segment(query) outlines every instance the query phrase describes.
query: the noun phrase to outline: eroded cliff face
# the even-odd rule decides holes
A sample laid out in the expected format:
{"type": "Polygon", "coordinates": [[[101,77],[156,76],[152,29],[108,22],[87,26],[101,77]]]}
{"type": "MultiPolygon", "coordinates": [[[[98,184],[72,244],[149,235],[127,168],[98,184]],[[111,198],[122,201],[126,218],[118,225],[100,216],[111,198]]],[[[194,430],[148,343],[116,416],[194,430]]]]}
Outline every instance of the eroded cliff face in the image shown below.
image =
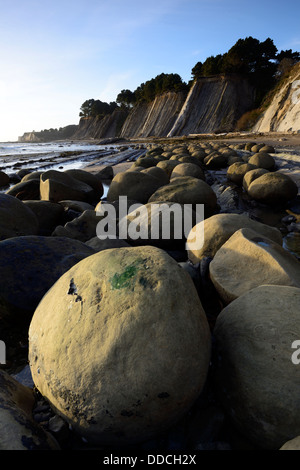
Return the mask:
{"type": "Polygon", "coordinates": [[[175,136],[179,136],[191,134],[198,134],[214,132],[228,132],[233,130],[237,120],[247,111],[253,106],[254,98],[254,90],[247,80],[240,76],[234,75],[221,75],[223,76],[208,77],[197,79],[194,83],[189,93],[180,113],[173,126],[168,133],[168,137],[175,136]]]}
{"type": "Polygon", "coordinates": [[[293,67],[293,68],[288,78],[284,82],[275,95],[271,103],[253,128],[253,132],[280,132],[284,133],[289,132],[300,132],[300,62],[293,67]]]}
{"type": "Polygon", "coordinates": [[[96,139],[116,137],[119,135],[125,120],[127,118],[128,112],[122,109],[116,109],[113,113],[104,117],[100,118],[99,117],[93,118],[80,118],[79,126],[76,132],[72,138],[80,140],[81,139],[96,139]]]}
{"type": "Polygon", "coordinates": [[[149,103],[142,103],[133,108],[125,122],[121,131],[120,137],[128,138],[133,137],[148,137],[153,136],[158,137],[162,137],[166,136],[176,120],[185,101],[186,97],[186,93],[180,92],[168,92],[161,95],[157,96],[153,102],[149,103]]]}
{"type": "Polygon", "coordinates": [[[38,143],[42,141],[36,136],[37,135],[33,132],[25,132],[23,135],[23,136],[18,137],[18,141],[21,142],[25,142],[38,143]]]}
{"type": "Polygon", "coordinates": [[[189,93],[181,92],[168,92],[157,96],[151,103],[140,103],[133,107],[126,117],[126,111],[119,109],[115,110],[112,114],[101,119],[97,118],[81,118],[77,132],[72,138],[78,139],[122,137],[120,138],[133,138],[179,136],[215,132],[228,132],[233,130],[236,122],[240,116],[253,107],[254,97],[254,91],[245,78],[235,75],[218,76],[198,79],[193,85],[189,93]]]}

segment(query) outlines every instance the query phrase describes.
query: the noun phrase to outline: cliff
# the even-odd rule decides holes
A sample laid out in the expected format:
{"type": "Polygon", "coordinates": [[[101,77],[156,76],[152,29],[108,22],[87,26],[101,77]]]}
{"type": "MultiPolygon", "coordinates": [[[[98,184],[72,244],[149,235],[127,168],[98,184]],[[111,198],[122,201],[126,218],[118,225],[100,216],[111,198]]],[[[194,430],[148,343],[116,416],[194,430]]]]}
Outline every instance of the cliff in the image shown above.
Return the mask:
{"type": "Polygon", "coordinates": [[[121,132],[120,137],[128,138],[133,137],[150,137],[148,136],[162,137],[166,136],[176,120],[177,116],[178,116],[186,98],[186,93],[182,92],[168,92],[158,96],[151,103],[141,103],[134,107],[130,113],[123,126],[121,132]]]}
{"type": "Polygon", "coordinates": [[[30,142],[34,143],[45,142],[50,142],[58,140],[64,140],[71,139],[74,133],[77,129],[79,125],[67,125],[69,126],[62,127],[58,129],[48,129],[38,132],[32,131],[34,132],[25,132],[22,137],[21,135],[18,139],[19,142],[30,142]]]}
{"type": "Polygon", "coordinates": [[[111,114],[103,117],[87,118],[81,118],[79,124],[78,129],[72,137],[74,140],[87,139],[93,138],[94,139],[108,138],[113,137],[117,137],[119,134],[126,118],[127,118],[128,112],[122,109],[117,109],[111,114]]]}
{"type": "Polygon", "coordinates": [[[18,141],[21,142],[30,142],[37,143],[41,142],[40,138],[38,138],[36,134],[33,132],[25,132],[23,135],[18,137],[18,141]]]}
{"type": "Polygon", "coordinates": [[[234,130],[235,124],[239,117],[247,111],[253,106],[254,98],[254,90],[246,79],[237,75],[222,75],[219,76],[200,78],[195,81],[179,114],[173,126],[168,133],[168,136],[178,136],[192,134],[197,134],[215,132],[228,132],[234,130]]]}
{"type": "Polygon", "coordinates": [[[300,132],[300,63],[297,63],[292,69],[288,78],[284,80],[282,84],[274,95],[274,96],[266,110],[259,119],[253,128],[253,132],[279,132],[283,133],[290,132],[300,132]]]}

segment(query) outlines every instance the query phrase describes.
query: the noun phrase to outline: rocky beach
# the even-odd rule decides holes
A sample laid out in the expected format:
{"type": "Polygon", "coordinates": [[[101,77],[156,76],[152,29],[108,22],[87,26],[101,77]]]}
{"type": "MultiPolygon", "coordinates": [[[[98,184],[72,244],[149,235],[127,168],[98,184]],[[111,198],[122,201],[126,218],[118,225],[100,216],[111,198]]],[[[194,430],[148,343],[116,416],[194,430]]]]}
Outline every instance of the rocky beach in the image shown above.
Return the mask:
{"type": "Polygon", "coordinates": [[[152,138],[100,141],[98,148],[76,150],[57,149],[54,155],[34,153],[21,158],[11,155],[1,157],[0,186],[0,345],[0,450],[87,450],[103,452],[193,453],[205,450],[275,450],[300,447],[300,423],[299,405],[300,349],[299,307],[300,303],[300,138],[298,134],[243,133],[172,138],[152,138]],[[159,223],[159,213],[148,214],[156,204],[166,207],[190,205],[194,217],[198,205],[204,206],[204,218],[176,239],[174,220],[168,240],[161,230],[156,238],[151,237],[151,227],[159,223]],[[115,211],[116,237],[102,240],[97,229],[112,206],[115,211]],[[121,226],[129,227],[138,218],[139,231],[149,234],[145,239],[135,238],[129,230],[125,239],[119,237],[121,226]],[[130,210],[123,217],[119,201],[126,196],[128,210],[134,203],[148,209],[143,218],[130,210]],[[198,229],[203,231],[205,238],[194,243],[198,229]]]}

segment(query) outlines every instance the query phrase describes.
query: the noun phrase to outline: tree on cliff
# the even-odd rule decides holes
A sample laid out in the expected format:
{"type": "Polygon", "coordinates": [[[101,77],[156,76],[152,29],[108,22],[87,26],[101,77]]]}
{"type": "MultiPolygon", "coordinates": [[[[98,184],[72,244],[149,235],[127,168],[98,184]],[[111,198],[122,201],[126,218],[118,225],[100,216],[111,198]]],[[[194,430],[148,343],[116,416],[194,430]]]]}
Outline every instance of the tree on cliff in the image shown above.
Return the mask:
{"type": "Polygon", "coordinates": [[[191,71],[194,79],[202,76],[206,77],[223,73],[233,73],[246,75],[256,89],[258,103],[274,83],[275,75],[277,67],[277,49],[272,39],[268,38],[262,42],[250,36],[244,39],[240,39],[230,48],[228,52],[222,55],[212,56],[208,57],[203,64],[198,62],[191,71]]]}
{"type": "Polygon", "coordinates": [[[188,90],[188,86],[182,79],[178,74],[166,74],[162,73],[154,78],[142,84],[134,91],[135,99],[138,102],[145,101],[149,102],[154,100],[157,95],[165,93],[169,91],[179,92],[188,90]]]}
{"type": "Polygon", "coordinates": [[[128,89],[123,89],[118,95],[116,99],[116,102],[122,106],[120,107],[130,108],[133,106],[136,100],[135,93],[131,91],[128,89]]]}
{"type": "Polygon", "coordinates": [[[286,73],[290,71],[291,67],[300,61],[300,53],[298,52],[293,52],[292,49],[288,49],[290,50],[281,50],[281,52],[277,54],[276,61],[277,59],[277,75],[279,79],[282,76],[286,73]]]}
{"type": "Polygon", "coordinates": [[[109,103],[103,102],[99,100],[89,99],[84,102],[81,107],[80,110],[79,116],[82,117],[89,117],[104,116],[110,114],[118,107],[117,103],[113,102],[109,103]]]}

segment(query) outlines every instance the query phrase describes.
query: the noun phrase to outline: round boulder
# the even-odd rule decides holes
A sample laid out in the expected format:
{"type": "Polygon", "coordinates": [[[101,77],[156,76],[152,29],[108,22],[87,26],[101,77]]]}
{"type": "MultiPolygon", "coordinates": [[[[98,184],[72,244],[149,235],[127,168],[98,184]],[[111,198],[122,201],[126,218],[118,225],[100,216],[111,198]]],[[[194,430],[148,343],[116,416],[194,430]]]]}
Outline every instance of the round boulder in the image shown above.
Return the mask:
{"type": "Polygon", "coordinates": [[[75,264],[87,257],[95,253],[93,249],[78,241],[67,238],[58,238],[38,236],[22,236],[0,241],[0,318],[24,319],[26,322],[32,315],[39,302],[43,296],[58,279],[63,274],[75,264]]]}
{"type": "Polygon", "coordinates": [[[149,198],[163,183],[157,178],[149,174],[141,172],[127,171],[116,174],[111,183],[107,195],[107,201],[111,202],[117,200],[121,196],[127,196],[128,199],[135,200],[143,204],[147,202],[149,198]]]}
{"type": "Polygon", "coordinates": [[[176,160],[165,160],[167,161],[162,161],[157,164],[157,167],[163,169],[167,174],[170,179],[172,172],[176,166],[180,164],[180,162],[176,160]]]}
{"type": "Polygon", "coordinates": [[[35,213],[39,223],[39,235],[50,235],[57,225],[59,225],[62,221],[64,213],[63,207],[59,204],[48,201],[40,201],[32,200],[26,201],[26,200],[22,202],[35,213]]]}
{"type": "Polygon", "coordinates": [[[169,182],[169,178],[165,171],[163,169],[156,166],[155,166],[153,167],[152,167],[141,170],[142,173],[145,173],[150,175],[156,178],[160,181],[162,185],[168,184],[169,182]]]}
{"type": "Polygon", "coordinates": [[[268,172],[268,170],[261,168],[257,168],[252,170],[251,170],[246,173],[243,178],[243,187],[247,192],[251,183],[257,178],[268,172]]]}
{"type": "Polygon", "coordinates": [[[8,238],[29,235],[37,235],[39,228],[39,222],[34,212],[21,201],[14,197],[6,194],[0,193],[0,241],[8,238]]]}
{"type": "Polygon", "coordinates": [[[169,184],[160,188],[149,198],[149,202],[176,202],[180,204],[191,204],[195,210],[197,204],[204,204],[205,217],[207,217],[215,211],[217,207],[217,198],[215,193],[211,187],[205,182],[197,178],[191,177],[178,177],[171,180],[169,184]]]}
{"type": "Polygon", "coordinates": [[[250,228],[254,230],[264,237],[266,237],[281,245],[282,243],[282,237],[281,233],[278,229],[251,219],[247,215],[223,213],[221,214],[216,214],[206,219],[193,227],[187,238],[187,242],[188,258],[196,265],[203,257],[213,257],[223,244],[238,230],[242,228],[250,228]],[[203,233],[203,237],[197,239],[196,235],[203,233]]]}
{"type": "Polygon", "coordinates": [[[90,443],[131,444],[151,438],[167,429],[188,411],[201,392],[206,379],[210,358],[211,337],[206,317],[191,278],[168,254],[157,248],[148,246],[105,250],[79,263],[62,276],[40,303],[33,316],[29,330],[29,358],[32,375],[36,387],[55,409],[73,428],[90,443]]]}
{"type": "Polygon", "coordinates": [[[287,175],[279,172],[269,172],[257,178],[252,182],[248,188],[248,192],[249,196],[261,203],[273,205],[283,205],[297,196],[298,190],[297,184],[287,175]]]}
{"type": "Polygon", "coordinates": [[[262,450],[278,450],[287,441],[300,434],[300,416],[299,397],[300,367],[294,359],[299,357],[299,349],[295,349],[295,341],[299,343],[300,333],[300,289],[295,287],[271,285],[256,287],[235,300],[219,313],[214,330],[216,345],[213,377],[216,391],[235,428],[262,450]]]}
{"type": "Polygon", "coordinates": [[[180,204],[176,203],[164,202],[166,203],[149,203],[139,207],[120,220],[118,228],[119,236],[127,240],[130,244],[137,245],[152,245],[166,249],[184,249],[188,230],[196,223],[197,214],[191,209],[180,204]]]}
{"type": "Polygon", "coordinates": [[[180,164],[176,166],[173,170],[171,175],[171,179],[178,177],[187,176],[195,177],[204,181],[205,179],[204,173],[202,169],[197,165],[193,163],[180,163],[180,164]]]}
{"type": "Polygon", "coordinates": [[[5,172],[1,171],[0,172],[0,187],[4,187],[10,184],[10,178],[5,172]]]}
{"type": "Polygon", "coordinates": [[[249,158],[248,163],[257,167],[260,168],[267,169],[265,170],[271,171],[273,170],[275,166],[275,162],[274,158],[270,155],[266,153],[262,152],[258,152],[249,158]]]}
{"type": "Polygon", "coordinates": [[[237,185],[241,186],[243,182],[243,178],[244,176],[247,172],[256,168],[255,166],[248,163],[236,162],[229,166],[227,172],[227,179],[231,181],[237,185]]]}
{"type": "Polygon", "coordinates": [[[40,196],[41,200],[48,200],[52,202],[58,202],[62,200],[74,200],[90,202],[98,198],[98,193],[89,185],[65,172],[61,172],[54,170],[50,170],[43,173],[40,177],[40,196]]]}
{"type": "Polygon", "coordinates": [[[300,274],[299,263],[297,259],[280,245],[250,229],[243,228],[237,231],[230,238],[218,251],[209,266],[210,277],[215,287],[225,304],[227,304],[251,289],[265,284],[294,286],[300,288],[300,274]]]}

